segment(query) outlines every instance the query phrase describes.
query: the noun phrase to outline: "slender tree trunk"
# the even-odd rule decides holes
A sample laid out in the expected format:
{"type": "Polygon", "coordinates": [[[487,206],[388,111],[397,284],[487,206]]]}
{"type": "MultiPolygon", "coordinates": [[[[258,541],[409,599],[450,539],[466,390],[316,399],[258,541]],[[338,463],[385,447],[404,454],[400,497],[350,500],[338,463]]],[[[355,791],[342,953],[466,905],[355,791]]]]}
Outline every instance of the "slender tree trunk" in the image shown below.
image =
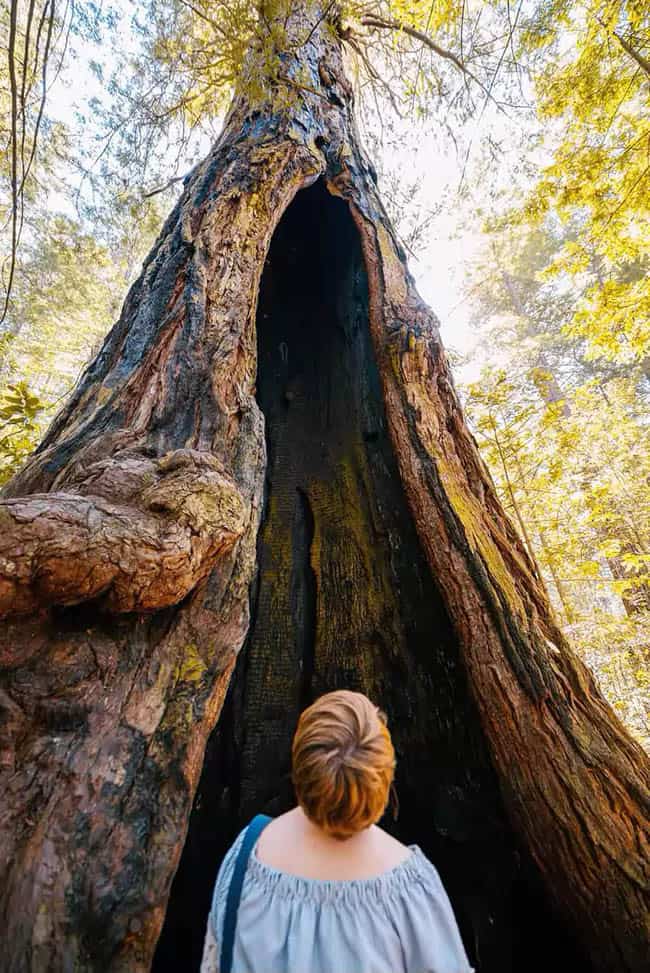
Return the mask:
{"type": "MultiPolygon", "coordinates": [[[[526,545],[526,549],[531,559],[534,559],[534,551],[522,516],[513,490],[504,453],[499,438],[496,423],[491,416],[492,430],[506,485],[506,490],[515,515],[516,520],[526,545]]],[[[523,489],[525,482],[521,469],[517,463],[520,479],[523,489]]]]}
{"type": "MultiPolygon", "coordinates": [[[[408,810],[413,829],[454,835],[473,780],[495,772],[510,820],[544,880],[549,898],[588,950],[594,970],[645,970],[648,940],[647,759],[618,721],[558,631],[533,564],[506,516],[463,418],[433,316],[420,300],[378,197],[373,172],[360,150],[337,34],[325,21],[312,30],[318,8],[297,6],[288,25],[290,46],[265,105],[236,98],[217,145],[191,178],[126,300],[120,319],[36,454],[10,485],[0,508],[0,606],[6,618],[0,650],[3,778],[0,794],[0,909],[5,970],[148,970],[182,849],[209,733],[238,735],[237,714],[247,720],[238,753],[241,806],[253,805],[265,767],[258,758],[288,738],[288,716],[315,693],[340,682],[372,687],[401,716],[404,759],[421,790],[441,772],[440,754],[425,746],[447,721],[446,764],[463,763],[463,788],[449,780],[429,816],[416,813],[417,791],[408,810]],[[334,302],[286,322],[260,341],[260,402],[267,408],[269,456],[256,392],[258,291],[273,232],[292,199],[320,177],[352,218],[363,265],[348,283],[364,292],[367,312],[351,322],[334,302]],[[318,338],[318,356],[333,358],[337,328],[354,351],[341,365],[353,436],[336,409],[336,377],[317,393],[323,408],[309,411],[314,388],[291,380],[292,343],[310,355],[309,329],[323,329],[331,312],[333,342],[318,338]],[[219,719],[232,668],[250,627],[247,655],[233,700],[219,719]],[[257,547],[267,471],[279,481],[298,455],[302,476],[270,491],[257,547]],[[410,654],[408,599],[418,600],[418,657],[410,654]],[[292,427],[294,405],[304,403],[309,422],[292,427]],[[275,371],[263,378],[263,355],[273,356],[275,371]],[[289,659],[285,637],[292,639],[300,658],[289,659]],[[325,600],[335,608],[336,631],[329,624],[325,600]],[[434,698],[444,713],[432,729],[434,698]],[[293,667],[308,675],[296,683],[293,667]]],[[[263,304],[272,309],[276,267],[270,254],[263,304]]],[[[331,254],[332,287],[348,266],[331,254]]],[[[314,241],[320,236],[318,217],[310,217],[314,241]]],[[[474,925],[476,956],[484,934],[474,925]]],[[[283,259],[301,261],[289,245],[283,259]]]]}
{"type": "MultiPolygon", "coordinates": [[[[539,540],[541,550],[547,567],[551,576],[556,591],[561,603],[563,614],[568,624],[572,623],[574,619],[574,613],[569,592],[555,570],[553,555],[548,545],[545,532],[538,522],[536,517],[530,505],[530,515],[539,540]]],[[[528,551],[534,556],[529,539],[525,531],[521,515],[517,507],[517,518],[527,544],[528,551]]],[[[516,455],[514,459],[520,483],[525,484],[524,472],[516,455]]],[[[504,472],[506,468],[505,459],[499,447],[500,456],[504,472]]],[[[508,486],[511,499],[515,502],[508,479],[508,486]]]]}
{"type": "Polygon", "coordinates": [[[537,532],[541,550],[562,606],[562,612],[567,624],[572,624],[575,620],[575,613],[572,604],[570,595],[565,583],[559,576],[555,568],[553,553],[548,544],[545,531],[537,525],[537,532]]]}

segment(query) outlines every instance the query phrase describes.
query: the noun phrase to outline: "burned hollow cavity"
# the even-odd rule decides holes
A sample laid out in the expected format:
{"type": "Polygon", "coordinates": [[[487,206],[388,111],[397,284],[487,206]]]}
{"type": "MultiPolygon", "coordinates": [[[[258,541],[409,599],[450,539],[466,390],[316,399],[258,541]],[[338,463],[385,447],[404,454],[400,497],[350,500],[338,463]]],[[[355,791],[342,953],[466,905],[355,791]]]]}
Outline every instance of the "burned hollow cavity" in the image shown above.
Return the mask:
{"type": "Polygon", "coordinates": [[[251,598],[251,624],[218,725],[210,740],[153,970],[198,969],[212,886],[223,854],[246,821],[257,811],[279,814],[294,804],[290,776],[290,742],[300,710],[319,695],[337,687],[365,692],[386,711],[396,748],[399,815],[381,822],[403,842],[419,844],[437,866],[453,902],[470,959],[480,973],[546,969],[570,954],[575,972],[589,969],[571,948],[525,852],[519,848],[506,819],[450,621],[425,560],[406,502],[386,427],[381,389],[368,326],[368,288],[358,236],[345,202],[330,195],[321,181],[296,195],[274,234],[262,279],[258,305],[258,400],[265,417],[268,458],[264,517],[258,539],[258,574],[251,598]]]}

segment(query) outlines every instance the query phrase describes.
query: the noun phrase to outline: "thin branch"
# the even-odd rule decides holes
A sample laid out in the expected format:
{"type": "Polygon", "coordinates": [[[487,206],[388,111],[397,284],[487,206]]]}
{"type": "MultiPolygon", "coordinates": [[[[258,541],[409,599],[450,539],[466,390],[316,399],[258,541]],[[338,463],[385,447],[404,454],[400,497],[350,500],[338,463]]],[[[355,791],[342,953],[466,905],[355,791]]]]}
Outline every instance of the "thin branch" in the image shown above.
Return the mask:
{"type": "Polygon", "coordinates": [[[329,103],[328,97],[320,91],[312,86],[299,83],[284,75],[278,73],[277,77],[278,81],[294,88],[294,89],[307,92],[317,96],[329,103]]]}
{"type": "Polygon", "coordinates": [[[40,102],[32,140],[32,146],[29,160],[25,171],[25,175],[21,185],[21,191],[23,190],[25,181],[29,174],[35,157],[39,133],[44,111],[48,88],[47,85],[47,72],[55,15],[55,0],[50,0],[50,13],[47,32],[43,54],[42,71],[42,90],[40,102]]]}
{"type": "Polygon", "coordinates": [[[452,62],[456,67],[475,82],[484,90],[484,86],[480,81],[459,58],[456,54],[440,46],[424,32],[396,20],[386,20],[373,16],[366,16],[360,21],[363,25],[370,28],[391,30],[404,33],[419,41],[441,57],[452,62]]]}
{"type": "Polygon", "coordinates": [[[298,50],[307,45],[316,30],[322,22],[326,19],[337,0],[330,0],[330,2],[324,9],[316,20],[305,40],[299,43],[293,50],[298,50]]]}
{"type": "Polygon", "coordinates": [[[48,3],[46,2],[43,6],[39,20],[34,48],[34,60],[31,72],[31,76],[26,93],[26,99],[29,100],[34,84],[34,80],[38,77],[39,60],[41,49],[41,38],[47,15],[48,3]]]}
{"type": "Polygon", "coordinates": [[[224,27],[216,21],[209,17],[187,0],[179,0],[180,3],[192,12],[228,40],[232,40],[228,35],[224,27]]]}
{"type": "Polygon", "coordinates": [[[5,319],[9,304],[15,270],[16,258],[18,217],[17,166],[17,109],[18,97],[15,58],[15,48],[17,24],[17,14],[18,0],[12,0],[10,16],[10,25],[8,45],[8,62],[11,96],[11,184],[12,206],[12,239],[9,274],[3,310],[0,319],[0,325],[5,319]]]}
{"type": "Polygon", "coordinates": [[[24,180],[25,167],[24,163],[25,157],[26,115],[26,88],[28,72],[30,34],[35,5],[35,0],[30,0],[26,27],[25,32],[23,59],[23,70],[20,101],[21,101],[21,116],[22,122],[21,145],[21,163],[23,179],[24,180]]]}
{"type": "Polygon", "coordinates": [[[635,181],[632,186],[608,217],[601,231],[595,239],[595,242],[599,241],[602,237],[605,231],[615,216],[635,191],[640,183],[643,181],[650,171],[650,164],[648,164],[635,181]]]}
{"type": "MultiPolygon", "coordinates": [[[[415,81],[411,103],[411,110],[413,110],[415,101],[420,74],[424,45],[422,45],[419,50],[415,81]]],[[[435,6],[435,0],[431,0],[431,4],[429,10],[425,27],[425,33],[428,36],[429,27],[435,6]]],[[[461,51],[462,49],[462,31],[461,33],[461,51]]]]}
{"type": "Polygon", "coordinates": [[[426,33],[395,20],[391,21],[383,19],[373,15],[364,17],[361,22],[365,26],[373,28],[400,31],[418,40],[441,57],[452,62],[465,76],[475,82],[486,95],[486,102],[491,99],[499,111],[509,117],[503,106],[492,95],[492,84],[488,89],[483,83],[456,54],[442,47],[432,40],[426,33]]]}
{"type": "Polygon", "coordinates": [[[630,44],[625,38],[614,31],[613,35],[617,40],[621,46],[635,61],[650,78],[650,61],[630,45],[630,44]]]}
{"type": "MultiPolygon", "coordinates": [[[[37,33],[34,66],[35,70],[38,62],[40,40],[42,28],[47,16],[48,7],[50,12],[41,68],[42,80],[42,89],[37,116],[32,137],[29,159],[26,165],[24,156],[26,125],[26,101],[32,89],[31,82],[26,88],[25,81],[27,62],[25,58],[22,66],[23,74],[21,93],[21,108],[22,126],[20,160],[21,164],[21,178],[14,195],[12,185],[12,206],[11,210],[12,230],[12,242],[9,279],[4,307],[0,323],[5,319],[12,290],[15,265],[24,223],[24,193],[27,180],[30,174],[37,150],[39,133],[48,92],[47,75],[55,16],[55,0],[46,0],[37,33]]],[[[18,138],[17,124],[12,129],[12,159],[18,138]]],[[[10,77],[13,70],[15,82],[15,65],[12,58],[10,62],[10,77]]],[[[24,50],[27,52],[27,38],[24,50]]],[[[16,163],[16,182],[18,177],[16,163]]]]}
{"type": "Polygon", "coordinates": [[[358,44],[349,31],[345,39],[349,46],[353,48],[365,66],[369,76],[376,82],[381,85],[390,101],[395,113],[400,119],[404,117],[396,102],[394,94],[388,83],[379,73],[367,56],[363,50],[362,46],[358,44]]]}
{"type": "MultiPolygon", "coordinates": [[[[512,42],[513,35],[518,23],[524,0],[520,0],[516,13],[514,22],[509,27],[508,38],[503,48],[493,75],[488,86],[486,102],[481,112],[481,118],[484,113],[487,103],[487,98],[491,97],[491,93],[495,83],[507,51],[512,42]]],[[[509,7],[508,9],[508,17],[510,17],[509,7]]]]}
{"type": "Polygon", "coordinates": [[[181,176],[172,177],[163,185],[149,192],[143,194],[143,199],[148,199],[156,195],[164,192],[173,185],[184,180],[191,170],[190,171],[181,176]]]}
{"type": "MultiPolygon", "coordinates": [[[[488,87],[486,91],[486,98],[479,116],[477,127],[480,123],[484,115],[489,99],[493,100],[492,91],[507,51],[512,41],[513,33],[517,26],[523,3],[523,0],[520,0],[516,13],[514,22],[510,26],[506,43],[503,48],[495,70],[492,76],[488,87]]],[[[459,194],[465,181],[466,171],[474,141],[474,133],[469,144],[462,171],[458,189],[459,194]]],[[[508,8],[508,17],[510,17],[510,13],[508,8]]]]}
{"type": "Polygon", "coordinates": [[[464,63],[463,35],[464,37],[465,10],[466,0],[463,0],[461,9],[460,28],[460,58],[464,63]]]}

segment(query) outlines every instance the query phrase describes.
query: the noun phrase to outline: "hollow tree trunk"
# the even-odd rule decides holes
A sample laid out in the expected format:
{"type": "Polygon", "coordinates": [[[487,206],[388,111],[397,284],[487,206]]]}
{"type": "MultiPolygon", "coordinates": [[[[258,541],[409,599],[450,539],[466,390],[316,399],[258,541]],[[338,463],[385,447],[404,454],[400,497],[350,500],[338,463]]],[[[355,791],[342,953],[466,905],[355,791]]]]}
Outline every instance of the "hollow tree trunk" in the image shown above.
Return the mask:
{"type": "Polygon", "coordinates": [[[261,804],[280,809],[289,800],[284,748],[300,705],[334,684],[357,685],[388,704],[403,768],[403,834],[431,848],[451,848],[446,877],[452,887],[458,860],[469,877],[476,847],[481,847],[480,887],[459,892],[466,940],[480,969],[508,969],[492,929],[514,905],[489,880],[530,855],[545,883],[547,899],[584,944],[594,970],[642,970],[647,956],[647,759],[624,730],[560,635],[535,569],[499,504],[462,416],[432,313],[421,303],[378,197],[373,172],[359,146],[338,38],[325,22],[313,29],[317,9],[296,6],[287,30],[294,43],[265,105],[236,98],[214,151],[192,174],[101,351],[30,463],[10,484],[0,510],[0,607],[6,619],[2,636],[1,917],[6,970],[148,970],[184,842],[210,730],[217,724],[206,763],[219,804],[244,815],[261,804]],[[313,261],[321,275],[319,299],[310,311],[309,260],[278,233],[264,276],[256,331],[258,291],[274,229],[300,189],[287,219],[307,220],[301,245],[327,241],[313,261]],[[219,717],[237,654],[249,634],[226,710],[219,717]],[[322,176],[330,195],[311,187],[322,176]]]}

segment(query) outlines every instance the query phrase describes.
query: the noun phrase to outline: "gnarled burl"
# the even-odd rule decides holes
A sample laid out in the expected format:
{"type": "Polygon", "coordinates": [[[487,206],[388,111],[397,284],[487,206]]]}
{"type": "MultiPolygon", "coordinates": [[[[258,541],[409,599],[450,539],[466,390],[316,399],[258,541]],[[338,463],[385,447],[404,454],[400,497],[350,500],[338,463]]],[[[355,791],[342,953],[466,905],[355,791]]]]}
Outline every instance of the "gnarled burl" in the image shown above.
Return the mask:
{"type": "Polygon", "coordinates": [[[365,691],[387,710],[397,744],[401,810],[394,831],[433,856],[450,890],[471,959],[480,972],[548,968],[570,957],[573,970],[636,971],[648,969],[648,760],[603,700],[586,668],[574,657],[553,620],[543,583],[506,516],[464,421],[432,314],[417,296],[357,137],[337,29],[316,3],[294,4],[281,70],[262,105],[236,97],[217,145],[192,174],[104,345],[32,459],[10,484],[0,507],[0,745],[0,935],[3,971],[147,971],[171,901],[155,969],[193,968],[218,860],[248,813],[286,808],[291,799],[287,760],[291,733],[300,708],[321,692],[344,684],[365,691]]]}
{"type": "MultiPolygon", "coordinates": [[[[179,603],[212,570],[219,556],[230,551],[243,532],[246,520],[245,505],[235,483],[225,475],[213,454],[181,448],[154,460],[128,448],[76,471],[58,483],[58,490],[7,500],[0,507],[0,617],[36,612],[53,605],[72,605],[95,598],[98,610],[120,612],[151,611],[179,603]]],[[[11,660],[11,642],[5,646],[4,664],[11,660]]]]}

